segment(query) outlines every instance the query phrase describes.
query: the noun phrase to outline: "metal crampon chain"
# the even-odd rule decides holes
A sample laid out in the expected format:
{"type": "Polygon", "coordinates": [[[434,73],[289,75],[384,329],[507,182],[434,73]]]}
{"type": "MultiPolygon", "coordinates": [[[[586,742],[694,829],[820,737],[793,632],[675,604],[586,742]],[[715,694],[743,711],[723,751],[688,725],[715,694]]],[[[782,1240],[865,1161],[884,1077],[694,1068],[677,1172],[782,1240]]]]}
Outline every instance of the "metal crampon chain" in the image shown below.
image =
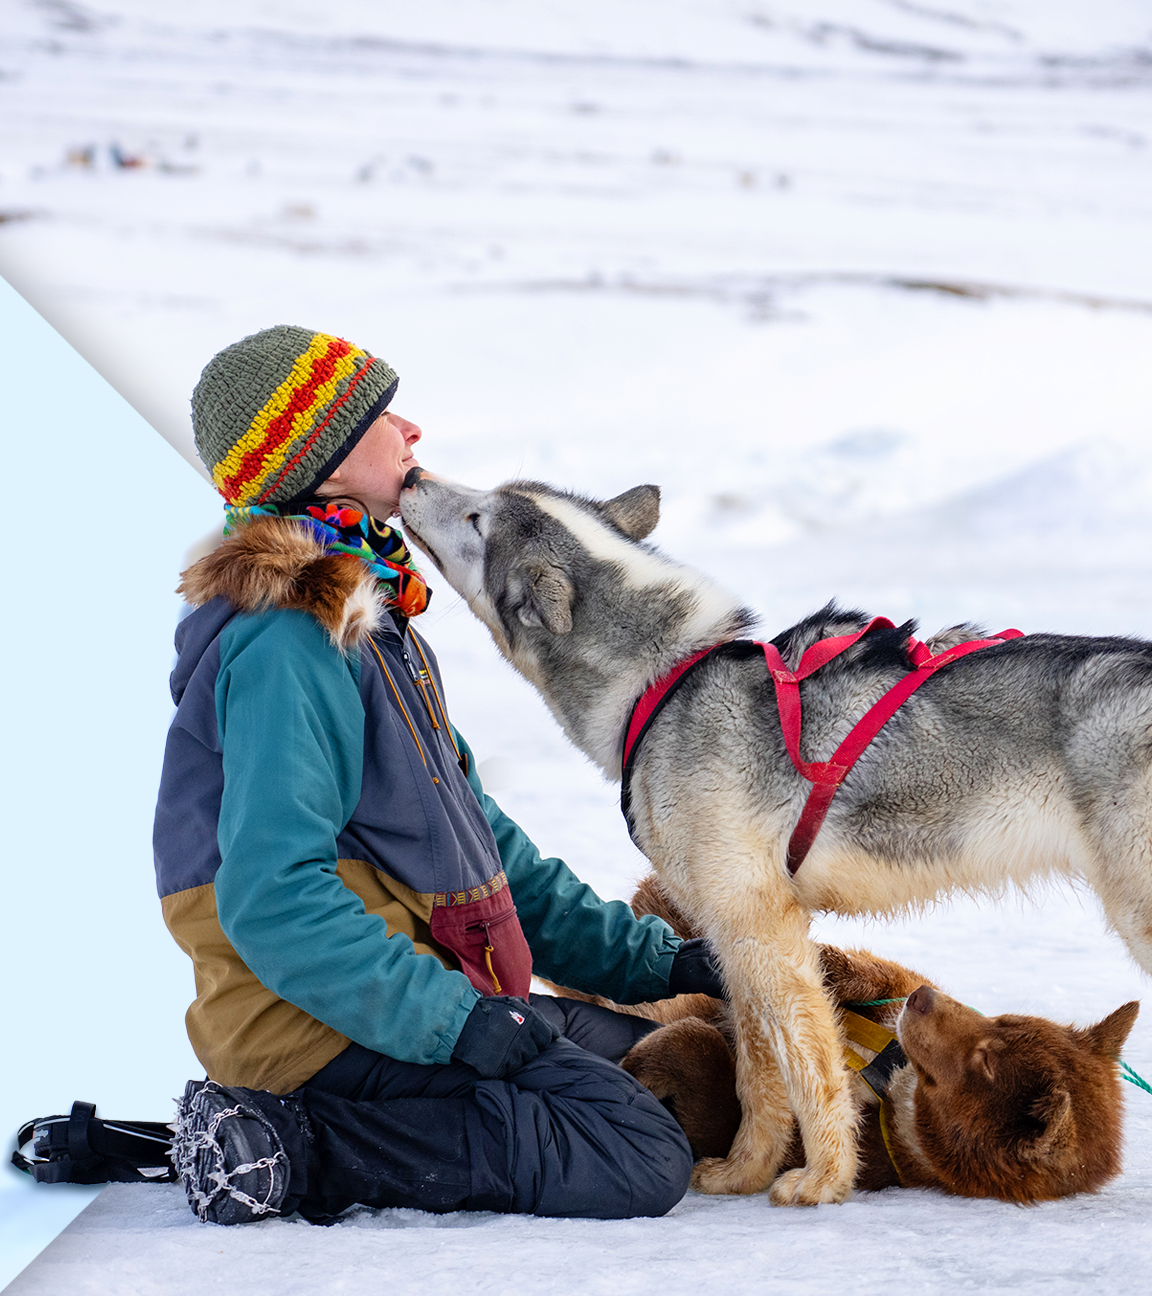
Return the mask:
{"type": "MultiPolygon", "coordinates": [[[[258,1215],[278,1212],[278,1208],[266,1202],[261,1202],[238,1188],[231,1182],[234,1177],[262,1169],[271,1170],[277,1163],[288,1160],[283,1150],[254,1162],[240,1165],[229,1172],[225,1169],[223,1151],[216,1136],[220,1123],[227,1118],[241,1114],[241,1107],[235,1106],[214,1114],[206,1128],[190,1138],[182,1127],[189,1118],[188,1113],[181,1113],[171,1155],[193,1208],[202,1222],[207,1222],[207,1209],[223,1191],[258,1215]],[[203,1150],[209,1151],[217,1166],[207,1176],[207,1180],[215,1185],[215,1191],[206,1193],[196,1184],[196,1154],[203,1150]]],[[[270,1175],[269,1192],[274,1184],[274,1177],[270,1175]]]]}

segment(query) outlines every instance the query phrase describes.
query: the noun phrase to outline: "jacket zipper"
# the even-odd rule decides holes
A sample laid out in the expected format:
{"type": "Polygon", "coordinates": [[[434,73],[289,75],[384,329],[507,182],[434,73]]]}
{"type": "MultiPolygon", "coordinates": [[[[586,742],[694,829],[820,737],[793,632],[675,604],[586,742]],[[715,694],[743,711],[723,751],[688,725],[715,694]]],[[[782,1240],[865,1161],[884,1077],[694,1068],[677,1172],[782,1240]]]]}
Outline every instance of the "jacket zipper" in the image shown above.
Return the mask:
{"type": "MultiPolygon", "coordinates": [[[[369,642],[377,658],[384,676],[391,688],[399,708],[409,728],[423,763],[427,769],[427,761],[414,725],[403,703],[398,689],[384,661],[383,655],[373,639],[369,636],[369,642]]],[[[439,783],[438,779],[433,776],[433,783],[439,783]]]]}
{"type": "Polygon", "coordinates": [[[415,664],[406,648],[402,644],[401,653],[403,662],[413,682],[419,690],[429,715],[433,729],[439,731],[441,727],[437,719],[427,692],[430,677],[428,670],[415,664]]]}
{"type": "Polygon", "coordinates": [[[423,663],[424,670],[444,723],[444,728],[455,753],[457,761],[462,772],[467,779],[469,772],[468,761],[466,757],[460,750],[452,730],[441,695],[437,687],[435,678],[432,674],[419,637],[409,626],[409,635],[423,663]]]}
{"type": "MultiPolygon", "coordinates": [[[[401,654],[404,664],[424,703],[434,731],[446,732],[462,773],[467,777],[469,772],[467,760],[457,745],[446,711],[419,640],[409,631],[421,658],[423,666],[417,666],[402,642],[401,654]],[[428,692],[430,686],[444,723],[442,727],[438,722],[428,692]]],[[[383,656],[374,639],[369,636],[369,641],[411,732],[426,768],[427,760],[411,719],[402,701],[398,690],[385,664],[383,656]]],[[[441,780],[433,775],[432,780],[437,786],[441,780]]]]}
{"type": "Polygon", "coordinates": [[[402,659],[413,682],[419,690],[434,730],[439,732],[442,727],[438,720],[430,698],[434,698],[443,722],[443,730],[447,735],[462,773],[467,777],[469,772],[467,760],[458,746],[442,699],[419,638],[409,625],[406,633],[420,656],[421,665],[416,665],[402,641],[401,648],[402,659]]]}
{"type": "Polygon", "coordinates": [[[489,975],[493,983],[495,992],[498,996],[503,993],[501,984],[495,972],[491,956],[495,952],[491,940],[489,931],[490,923],[486,921],[469,925],[466,930],[471,931],[482,930],[484,934],[485,946],[484,944],[485,961],[489,975]]]}

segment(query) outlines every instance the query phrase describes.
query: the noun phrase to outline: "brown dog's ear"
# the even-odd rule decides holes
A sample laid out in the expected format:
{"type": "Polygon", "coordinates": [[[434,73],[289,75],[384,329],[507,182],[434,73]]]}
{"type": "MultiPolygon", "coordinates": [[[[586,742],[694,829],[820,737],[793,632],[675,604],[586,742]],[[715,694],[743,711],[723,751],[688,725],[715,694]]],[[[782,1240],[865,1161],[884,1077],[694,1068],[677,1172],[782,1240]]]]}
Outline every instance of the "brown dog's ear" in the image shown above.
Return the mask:
{"type": "Polygon", "coordinates": [[[1035,1161],[1049,1158],[1069,1141],[1074,1134],[1074,1122],[1070,1092],[1062,1086],[1057,1086],[1035,1102],[1029,1114],[1042,1125],[1040,1131],[1020,1145],[1018,1151],[1022,1159],[1035,1161]]]}
{"type": "Polygon", "coordinates": [[[1115,1058],[1119,1055],[1134,1024],[1139,1010],[1139,1001],[1130,1001],[1101,1021],[1083,1032],[1084,1038],[1093,1051],[1100,1055],[1115,1058]]]}
{"type": "Polygon", "coordinates": [[[969,1058],[968,1066],[970,1070],[982,1076],[991,1083],[995,1078],[1000,1054],[1006,1046],[1003,1041],[994,1037],[986,1037],[977,1044],[969,1058]]]}
{"type": "Polygon", "coordinates": [[[608,501],[601,504],[601,511],[605,517],[631,539],[638,541],[648,537],[659,521],[660,488],[651,484],[637,486],[608,501]]]}
{"type": "Polygon", "coordinates": [[[518,611],[519,620],[527,626],[540,625],[557,635],[568,634],[572,628],[572,606],[576,594],[571,579],[561,567],[541,563],[521,572],[525,597],[518,611]]]}

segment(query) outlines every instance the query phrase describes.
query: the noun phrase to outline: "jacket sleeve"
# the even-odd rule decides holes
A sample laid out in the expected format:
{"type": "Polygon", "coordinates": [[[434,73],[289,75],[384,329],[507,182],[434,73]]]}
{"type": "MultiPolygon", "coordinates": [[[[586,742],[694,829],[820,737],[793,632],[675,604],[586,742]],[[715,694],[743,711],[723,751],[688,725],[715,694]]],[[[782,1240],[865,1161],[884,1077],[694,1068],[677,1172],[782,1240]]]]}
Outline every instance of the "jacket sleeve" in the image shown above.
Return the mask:
{"type": "Polygon", "coordinates": [[[524,933],[532,952],[535,972],[559,984],[588,993],[602,995],[620,1003],[640,1003],[667,997],[670,966],[681,941],[663,920],[651,914],[638,919],[624,901],[605,902],[558,858],[544,858],[522,829],[483,791],[472,752],[457,732],[462,750],[468,750],[468,779],[493,830],[524,933]]]}
{"type": "Polygon", "coordinates": [[[470,1010],[480,996],[462,973],[446,969],[433,956],[418,954],[406,935],[388,935],[384,920],[366,912],[361,901],[337,876],[337,836],[353,813],[361,792],[365,717],[358,686],[359,658],[345,658],[330,645],[323,629],[306,612],[282,611],[234,618],[221,637],[221,663],[216,685],[216,706],[225,777],[218,832],[221,860],[215,883],[218,917],[226,936],[255,975],[270,990],[361,1045],[400,1060],[426,1064],[447,1062],[470,1010]]]}

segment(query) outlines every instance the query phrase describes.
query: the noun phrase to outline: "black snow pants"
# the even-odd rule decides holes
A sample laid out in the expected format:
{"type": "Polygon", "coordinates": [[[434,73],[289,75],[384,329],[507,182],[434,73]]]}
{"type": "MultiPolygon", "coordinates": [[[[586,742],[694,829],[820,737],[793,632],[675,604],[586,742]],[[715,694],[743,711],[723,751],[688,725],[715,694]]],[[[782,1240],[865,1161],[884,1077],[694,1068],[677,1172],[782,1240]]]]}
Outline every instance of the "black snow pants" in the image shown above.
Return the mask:
{"type": "Polygon", "coordinates": [[[433,1212],[478,1210],[560,1217],[620,1218],[663,1215],[684,1196],[692,1169],[691,1149],[675,1120],[651,1093],[616,1065],[630,1046],[656,1024],[577,1001],[533,995],[531,1001],[565,1033],[519,1071],[505,1080],[483,1079],[467,1064],[423,1065],[402,1062],[353,1044],[298,1090],[279,1099],[265,1092],[252,1095],[280,1133],[291,1167],[287,1209],[297,1209],[305,1218],[324,1222],[357,1202],[372,1207],[411,1207],[433,1212]]]}

